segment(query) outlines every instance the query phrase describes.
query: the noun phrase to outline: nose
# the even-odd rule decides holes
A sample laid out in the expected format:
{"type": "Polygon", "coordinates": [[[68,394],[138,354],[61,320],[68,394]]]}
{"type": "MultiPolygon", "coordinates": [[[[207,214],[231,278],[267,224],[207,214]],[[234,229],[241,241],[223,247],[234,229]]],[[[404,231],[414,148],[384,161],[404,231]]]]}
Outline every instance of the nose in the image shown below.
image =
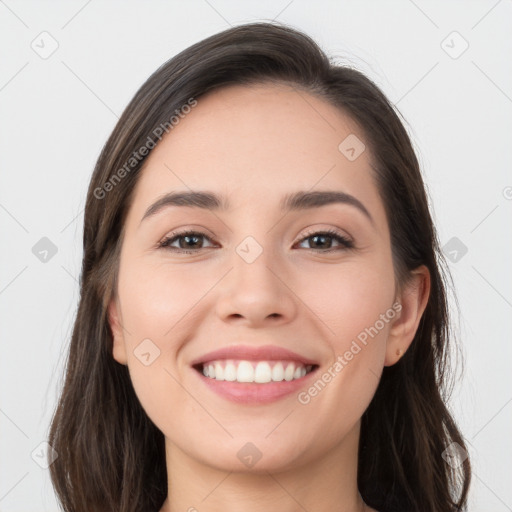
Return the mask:
{"type": "Polygon", "coordinates": [[[272,262],[271,255],[263,251],[256,260],[249,263],[237,254],[234,255],[232,269],[219,285],[219,294],[216,307],[217,314],[222,321],[249,327],[274,326],[292,321],[297,314],[298,300],[293,291],[293,283],[289,282],[291,278],[283,273],[277,264],[272,262]]]}

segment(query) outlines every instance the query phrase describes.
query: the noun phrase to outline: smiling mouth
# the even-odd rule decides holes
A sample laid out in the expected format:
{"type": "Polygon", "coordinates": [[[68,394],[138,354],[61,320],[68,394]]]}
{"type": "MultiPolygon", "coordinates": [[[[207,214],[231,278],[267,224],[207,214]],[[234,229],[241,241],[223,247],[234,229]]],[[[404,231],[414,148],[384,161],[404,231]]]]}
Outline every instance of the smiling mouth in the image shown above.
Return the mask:
{"type": "Polygon", "coordinates": [[[297,361],[279,360],[259,361],[226,359],[228,360],[216,360],[194,365],[193,368],[207,378],[212,380],[245,383],[249,383],[264,384],[276,382],[299,380],[317,369],[319,365],[313,364],[307,365],[297,361]]]}

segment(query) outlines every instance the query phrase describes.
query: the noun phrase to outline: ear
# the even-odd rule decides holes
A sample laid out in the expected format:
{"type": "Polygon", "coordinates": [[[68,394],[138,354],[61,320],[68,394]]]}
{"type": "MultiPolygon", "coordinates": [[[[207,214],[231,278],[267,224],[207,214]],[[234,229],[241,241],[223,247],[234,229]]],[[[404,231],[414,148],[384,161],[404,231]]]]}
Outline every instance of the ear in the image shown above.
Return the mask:
{"type": "Polygon", "coordinates": [[[384,366],[393,366],[407,350],[412,342],[417,330],[420,321],[427,304],[430,293],[431,282],[429,269],[424,265],[423,265],[412,271],[410,279],[404,286],[396,300],[401,304],[401,309],[392,324],[387,341],[386,354],[384,366]]]}
{"type": "Polygon", "coordinates": [[[120,314],[120,307],[116,299],[112,298],[108,306],[108,318],[113,340],[113,356],[116,361],[122,364],[127,364],[126,350],[123,329],[120,314]]]}

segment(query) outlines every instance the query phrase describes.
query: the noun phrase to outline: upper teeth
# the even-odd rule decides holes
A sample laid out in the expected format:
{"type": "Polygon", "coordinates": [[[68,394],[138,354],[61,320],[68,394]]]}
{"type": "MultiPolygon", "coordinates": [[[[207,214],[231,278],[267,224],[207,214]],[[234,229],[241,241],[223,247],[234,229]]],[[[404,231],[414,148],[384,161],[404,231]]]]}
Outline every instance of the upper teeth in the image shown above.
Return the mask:
{"type": "Polygon", "coordinates": [[[246,383],[254,382],[259,383],[278,382],[284,380],[289,381],[303,377],[312,369],[311,365],[306,366],[300,363],[273,361],[245,361],[224,360],[222,361],[213,361],[203,365],[203,375],[217,380],[234,381],[246,383]]]}

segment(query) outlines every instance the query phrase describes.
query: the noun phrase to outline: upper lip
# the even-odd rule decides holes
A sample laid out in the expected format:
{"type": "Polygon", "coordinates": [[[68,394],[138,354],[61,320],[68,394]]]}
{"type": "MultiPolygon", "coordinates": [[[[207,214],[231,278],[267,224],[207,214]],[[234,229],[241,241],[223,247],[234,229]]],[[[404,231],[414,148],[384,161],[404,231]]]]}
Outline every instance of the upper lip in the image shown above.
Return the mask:
{"type": "Polygon", "coordinates": [[[297,361],[307,365],[315,365],[319,363],[309,358],[305,357],[290,350],[274,345],[266,345],[257,347],[248,345],[238,345],[221,348],[203,355],[191,362],[191,366],[197,365],[203,363],[218,360],[223,360],[227,359],[238,360],[264,361],[283,360],[297,361]]]}

